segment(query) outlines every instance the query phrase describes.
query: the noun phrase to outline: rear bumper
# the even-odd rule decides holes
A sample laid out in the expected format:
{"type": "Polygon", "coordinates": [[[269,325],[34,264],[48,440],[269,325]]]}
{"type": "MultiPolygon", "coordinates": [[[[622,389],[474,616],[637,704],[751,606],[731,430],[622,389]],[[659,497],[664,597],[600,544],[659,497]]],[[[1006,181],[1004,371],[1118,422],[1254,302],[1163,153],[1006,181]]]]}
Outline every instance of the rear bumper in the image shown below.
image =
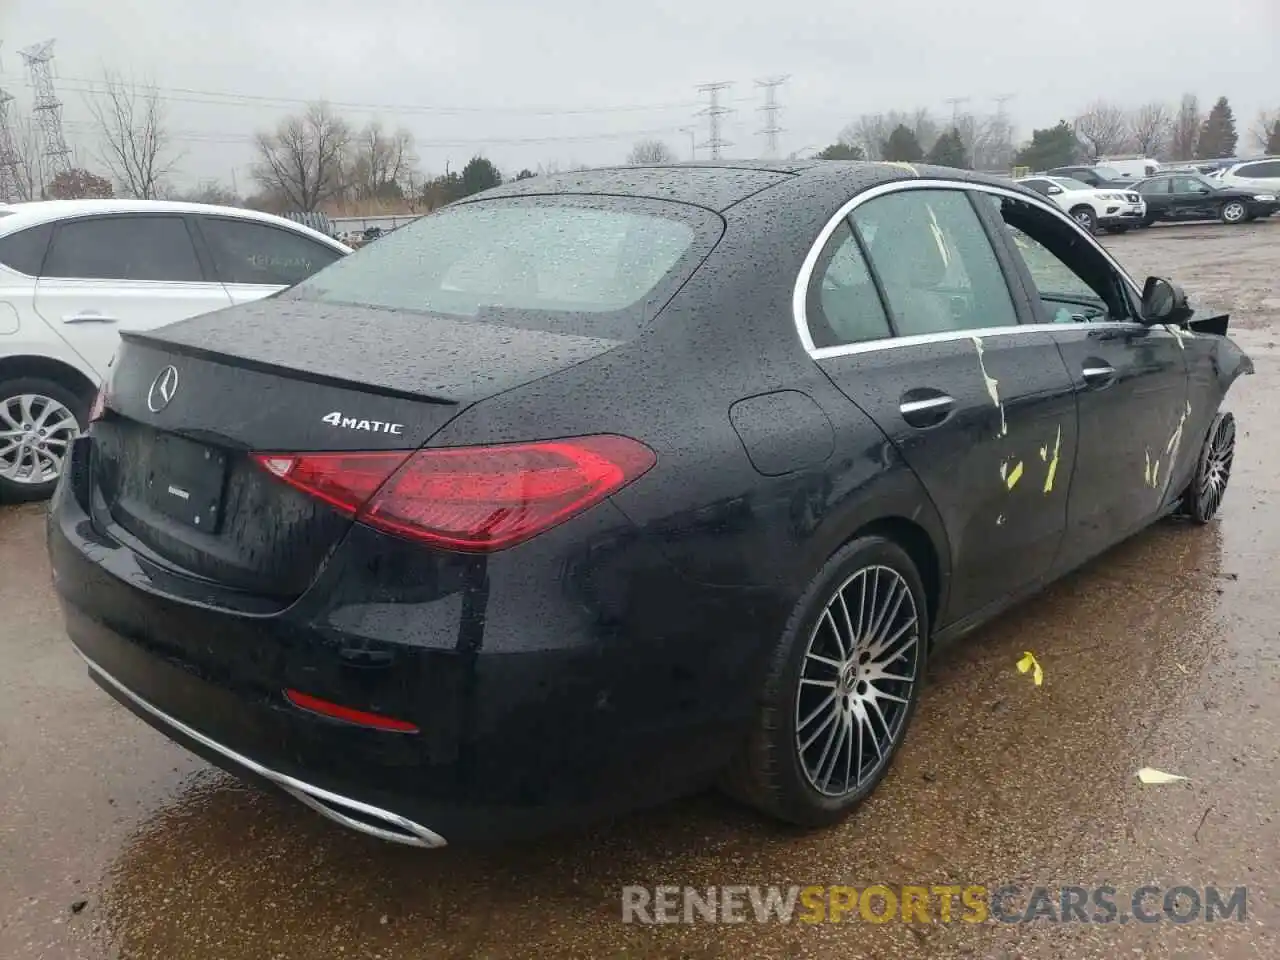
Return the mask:
{"type": "Polygon", "coordinates": [[[304,595],[283,611],[229,609],[217,601],[216,587],[160,570],[94,524],[85,508],[89,488],[80,440],[51,505],[46,538],[69,636],[98,683],[147,722],[206,759],[235,773],[279,787],[333,819],[382,838],[422,846],[504,840],[563,828],[664,800],[712,782],[739,741],[763,664],[762,637],[770,624],[750,592],[690,584],[608,503],[528,543],[488,558],[436,555],[355,524],[304,595]],[[283,696],[285,688],[415,724],[417,734],[377,730],[299,710],[283,696]]]}
{"type": "Polygon", "coordinates": [[[446,842],[443,837],[426,827],[398,814],[333,792],[272,769],[238,753],[167,714],[135,693],[99,665],[82,654],[93,680],[142,719],[212,762],[242,776],[260,779],[280,788],[316,811],[342,825],[381,839],[413,846],[432,848],[444,846],[446,842]]]}

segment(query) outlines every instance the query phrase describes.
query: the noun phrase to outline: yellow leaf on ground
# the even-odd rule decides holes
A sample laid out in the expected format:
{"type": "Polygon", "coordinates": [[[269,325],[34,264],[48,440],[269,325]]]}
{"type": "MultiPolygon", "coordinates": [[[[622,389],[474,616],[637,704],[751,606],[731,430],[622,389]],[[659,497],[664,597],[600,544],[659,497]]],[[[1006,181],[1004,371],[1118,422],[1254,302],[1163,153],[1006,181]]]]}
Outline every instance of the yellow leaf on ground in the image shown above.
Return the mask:
{"type": "Polygon", "coordinates": [[[1025,651],[1023,657],[1017,662],[1017,668],[1019,672],[1024,674],[1031,670],[1033,681],[1036,686],[1042,685],[1044,674],[1041,666],[1033,653],[1029,651],[1025,651]]]}
{"type": "Polygon", "coordinates": [[[1189,778],[1179,775],[1169,773],[1148,767],[1145,767],[1136,772],[1138,779],[1144,784],[1165,784],[1188,780],[1189,778]]]}

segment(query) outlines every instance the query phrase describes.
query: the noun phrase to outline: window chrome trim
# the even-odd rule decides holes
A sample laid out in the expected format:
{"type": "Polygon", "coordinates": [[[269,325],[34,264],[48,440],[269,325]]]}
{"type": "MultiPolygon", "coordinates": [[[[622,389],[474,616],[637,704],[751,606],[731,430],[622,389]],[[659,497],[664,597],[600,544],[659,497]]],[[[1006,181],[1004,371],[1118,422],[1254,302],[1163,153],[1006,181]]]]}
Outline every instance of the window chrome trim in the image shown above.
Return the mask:
{"type": "MultiPolygon", "coordinates": [[[[813,341],[808,324],[806,300],[814,269],[824,247],[837,228],[860,205],[885,195],[901,191],[920,189],[940,189],[986,193],[1019,200],[1057,217],[1093,245],[1140,300],[1141,292],[1136,283],[1110,253],[1071,217],[1054,204],[1031,192],[1026,193],[992,184],[934,179],[905,179],[881,184],[866,190],[844,203],[822,228],[803,261],[793,289],[792,306],[794,323],[802,346],[813,359],[820,359],[920,344],[1000,335],[1039,330],[1062,330],[1066,324],[1021,324],[1010,326],[921,334],[819,348],[813,341]]],[[[1134,322],[1109,321],[1086,325],[1090,328],[1143,326],[1134,322]]]]}
{"type": "Polygon", "coordinates": [[[1022,324],[996,327],[953,330],[886,338],[821,348],[815,347],[807,352],[816,360],[849,355],[860,354],[921,345],[1031,333],[1061,332],[1067,330],[1131,329],[1135,331],[1152,329],[1144,325],[1129,321],[1102,321],[1098,322],[1022,324]]]}

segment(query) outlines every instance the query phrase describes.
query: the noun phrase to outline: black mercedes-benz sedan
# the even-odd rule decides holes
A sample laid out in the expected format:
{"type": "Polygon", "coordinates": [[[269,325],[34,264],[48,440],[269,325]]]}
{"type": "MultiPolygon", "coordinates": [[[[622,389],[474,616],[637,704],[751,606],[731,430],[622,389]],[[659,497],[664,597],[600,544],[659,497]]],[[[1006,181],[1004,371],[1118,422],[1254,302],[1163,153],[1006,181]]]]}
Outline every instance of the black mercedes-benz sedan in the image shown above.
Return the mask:
{"type": "Polygon", "coordinates": [[[94,680],[143,719],[216,764],[277,786],[340,823],[383,838],[426,847],[524,835],[609,815],[717,783],[776,818],[811,827],[837,822],[884,777],[917,705],[929,652],[1168,513],[1205,523],[1216,514],[1231,472],[1236,428],[1219,404],[1251,361],[1226,337],[1227,317],[1195,314],[1173,282],[1152,277],[1141,290],[1104,249],[1047,199],[1009,184],[934,166],[819,162],[627,168],[531,178],[477,195],[407,226],[274,297],[125,338],[51,507],[47,538],[68,631],[94,680]]]}

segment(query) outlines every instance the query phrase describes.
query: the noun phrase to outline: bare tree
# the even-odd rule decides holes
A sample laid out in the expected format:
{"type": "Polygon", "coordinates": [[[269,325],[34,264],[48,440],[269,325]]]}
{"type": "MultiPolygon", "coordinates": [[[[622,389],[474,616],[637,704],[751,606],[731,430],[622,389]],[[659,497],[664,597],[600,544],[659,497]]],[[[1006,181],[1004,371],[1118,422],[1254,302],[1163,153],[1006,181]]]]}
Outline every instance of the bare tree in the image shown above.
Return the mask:
{"type": "Polygon", "coordinates": [[[631,165],[648,165],[672,163],[675,159],[674,151],[663,141],[655,139],[649,139],[636,142],[629,153],[626,162],[631,165]]]}
{"type": "Polygon", "coordinates": [[[40,200],[43,194],[45,186],[42,158],[42,143],[39,129],[30,117],[20,116],[16,118],[14,133],[17,154],[16,185],[19,200],[40,200]]]}
{"type": "Polygon", "coordinates": [[[883,146],[897,126],[905,126],[914,136],[925,152],[932,148],[940,133],[938,124],[926,108],[919,108],[907,112],[895,110],[884,113],[861,115],[840,130],[838,142],[861,148],[868,160],[881,160],[883,146]]]}
{"type": "Polygon", "coordinates": [[[1129,123],[1133,139],[1144,157],[1154,158],[1163,151],[1170,138],[1173,128],[1173,117],[1165,102],[1153,101],[1139,107],[1132,113],[1129,123]]]}
{"type": "Polygon", "coordinates": [[[1117,105],[1103,100],[1097,100],[1075,119],[1075,129],[1076,135],[1089,146],[1095,159],[1117,151],[1122,148],[1129,136],[1128,122],[1124,109],[1117,105]]]}
{"type": "Polygon", "coordinates": [[[1184,94],[1177,113],[1173,119],[1170,146],[1171,159],[1176,160],[1189,160],[1194,158],[1203,119],[1199,106],[1197,97],[1193,94],[1184,94]]]}
{"type": "Polygon", "coordinates": [[[105,71],[101,93],[88,95],[86,102],[99,136],[99,157],[126,193],[139,199],[154,199],[159,196],[163,179],[172,172],[180,158],[173,150],[162,103],[155,85],[126,81],[118,72],[105,71]]]}
{"type": "Polygon", "coordinates": [[[1280,109],[1274,110],[1260,110],[1256,120],[1250,131],[1251,138],[1260,152],[1267,153],[1274,142],[1280,138],[1280,109]]]}
{"type": "Polygon", "coordinates": [[[359,199],[398,199],[403,196],[410,184],[417,162],[412,134],[408,130],[401,128],[392,133],[385,132],[380,121],[373,121],[364,128],[354,142],[353,186],[359,199]]]}
{"type": "Polygon", "coordinates": [[[245,201],[231,189],[216,180],[206,180],[200,182],[195,189],[177,193],[175,198],[183,201],[233,207],[241,207],[245,205],[245,201]]]}
{"type": "Polygon", "coordinates": [[[352,137],[349,125],[324,102],[309,105],[302,115],[288,117],[281,121],[274,133],[259,132],[255,135],[254,144],[257,160],[253,167],[253,175],[267,194],[281,197],[297,211],[313,212],[325,201],[340,195],[346,187],[352,137]]]}

